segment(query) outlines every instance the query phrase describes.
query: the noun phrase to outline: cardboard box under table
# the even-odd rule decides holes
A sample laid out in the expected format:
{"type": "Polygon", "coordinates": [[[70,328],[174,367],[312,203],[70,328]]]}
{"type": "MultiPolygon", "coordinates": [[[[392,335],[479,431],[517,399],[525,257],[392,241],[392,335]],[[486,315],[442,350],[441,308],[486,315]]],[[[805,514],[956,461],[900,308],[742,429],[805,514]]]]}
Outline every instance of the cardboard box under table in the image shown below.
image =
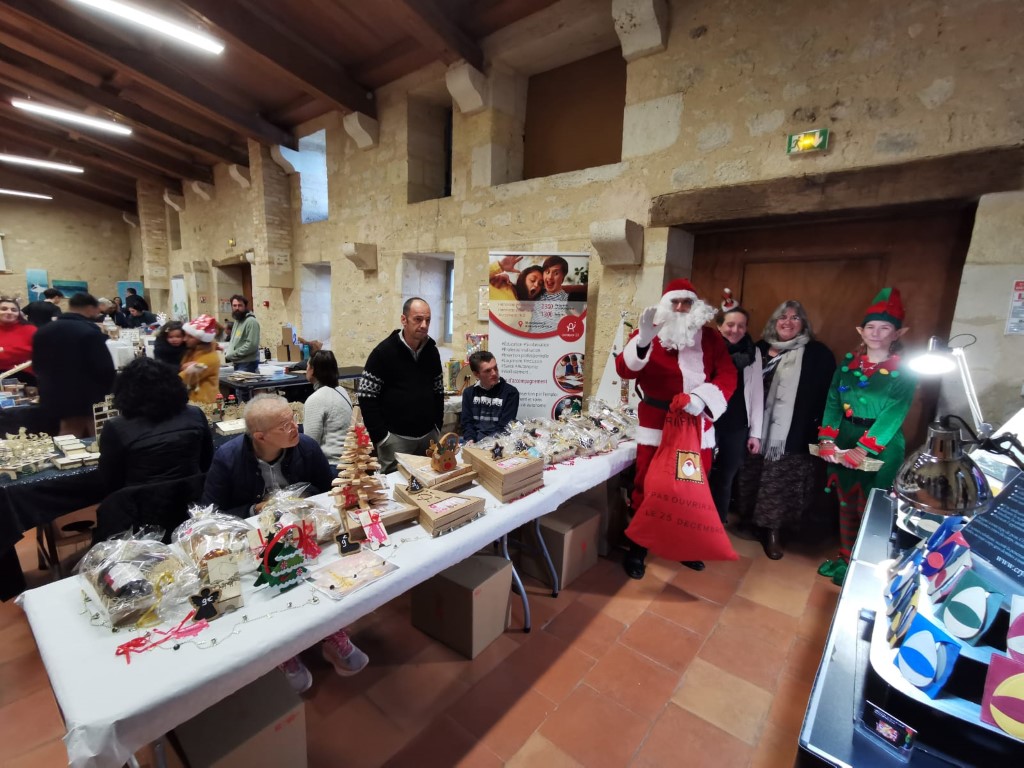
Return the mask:
{"type": "MultiPolygon", "coordinates": [[[[598,555],[598,540],[600,524],[600,510],[579,503],[570,501],[557,510],[541,518],[539,530],[552,559],[561,589],[569,585],[596,563],[598,555]]],[[[538,552],[525,549],[521,556],[521,572],[547,582],[550,578],[547,566],[538,552]]],[[[526,541],[533,539],[531,534],[526,541]]]]}
{"type": "Polygon", "coordinates": [[[510,620],[509,602],[512,579],[512,564],[503,558],[492,556],[472,556],[418,585],[412,591],[412,624],[417,628],[467,657],[473,659],[504,632],[510,620]]]}
{"type": "Polygon", "coordinates": [[[305,713],[303,701],[291,688],[283,675],[274,671],[238,691],[175,729],[174,733],[191,768],[301,768],[307,765],[305,713]]]}

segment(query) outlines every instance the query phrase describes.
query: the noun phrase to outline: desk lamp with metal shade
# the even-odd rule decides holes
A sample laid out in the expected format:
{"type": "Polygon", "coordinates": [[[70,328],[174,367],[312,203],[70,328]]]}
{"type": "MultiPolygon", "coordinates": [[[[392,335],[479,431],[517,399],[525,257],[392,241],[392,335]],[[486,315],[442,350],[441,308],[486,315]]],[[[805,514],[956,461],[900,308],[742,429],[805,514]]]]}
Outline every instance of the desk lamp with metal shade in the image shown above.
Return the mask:
{"type": "Polygon", "coordinates": [[[1024,471],[1024,464],[1014,450],[1024,456],[1024,448],[1013,435],[1007,433],[992,439],[993,426],[984,421],[977,395],[962,346],[950,347],[937,337],[931,337],[927,352],[909,361],[909,368],[923,375],[936,375],[958,369],[974,424],[974,430],[961,417],[954,415],[942,416],[930,424],[925,444],[906,459],[895,479],[894,490],[899,502],[920,512],[942,516],[962,515],[972,517],[987,510],[992,500],[992,492],[984,473],[965,451],[960,429],[951,422],[958,421],[971,435],[970,445],[1007,456],[1024,471]]]}

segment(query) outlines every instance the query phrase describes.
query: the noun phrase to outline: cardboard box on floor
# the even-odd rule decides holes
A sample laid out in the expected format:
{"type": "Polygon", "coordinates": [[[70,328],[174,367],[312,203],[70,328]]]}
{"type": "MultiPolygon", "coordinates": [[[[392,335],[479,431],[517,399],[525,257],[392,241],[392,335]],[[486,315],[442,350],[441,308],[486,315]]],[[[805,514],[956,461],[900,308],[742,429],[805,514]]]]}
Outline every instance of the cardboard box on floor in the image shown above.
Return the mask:
{"type": "Polygon", "coordinates": [[[176,728],[174,732],[190,768],[278,768],[285,766],[300,768],[307,766],[306,731],[303,701],[291,688],[283,674],[275,670],[209,708],[199,715],[176,728]]]}
{"type": "Polygon", "coordinates": [[[510,619],[509,604],[512,579],[512,564],[501,557],[474,555],[413,588],[411,612],[413,626],[469,658],[474,658],[505,631],[510,619]]]}
{"type": "MultiPolygon", "coordinates": [[[[557,510],[541,518],[540,530],[559,578],[559,587],[563,588],[569,585],[596,563],[598,555],[598,543],[601,515],[599,510],[575,500],[571,500],[557,510]]],[[[524,540],[529,548],[522,551],[520,558],[521,565],[520,572],[535,577],[545,583],[550,583],[550,575],[532,531],[532,526],[525,526],[529,533],[524,540]]]]}

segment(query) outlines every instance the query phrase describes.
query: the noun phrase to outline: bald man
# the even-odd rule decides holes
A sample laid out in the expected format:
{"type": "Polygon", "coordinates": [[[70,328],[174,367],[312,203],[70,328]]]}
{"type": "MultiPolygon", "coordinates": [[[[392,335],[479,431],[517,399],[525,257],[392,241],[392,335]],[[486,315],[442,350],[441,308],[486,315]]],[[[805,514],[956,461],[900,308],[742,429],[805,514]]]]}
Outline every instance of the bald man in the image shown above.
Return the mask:
{"type": "Polygon", "coordinates": [[[250,401],[245,410],[246,433],[222,445],[216,452],[206,480],[202,501],[203,505],[214,504],[223,512],[245,517],[259,512],[268,493],[295,483],[310,483],[309,495],[330,490],[334,474],[330,465],[316,441],[299,432],[290,405],[281,397],[274,395],[261,395],[250,401]]]}

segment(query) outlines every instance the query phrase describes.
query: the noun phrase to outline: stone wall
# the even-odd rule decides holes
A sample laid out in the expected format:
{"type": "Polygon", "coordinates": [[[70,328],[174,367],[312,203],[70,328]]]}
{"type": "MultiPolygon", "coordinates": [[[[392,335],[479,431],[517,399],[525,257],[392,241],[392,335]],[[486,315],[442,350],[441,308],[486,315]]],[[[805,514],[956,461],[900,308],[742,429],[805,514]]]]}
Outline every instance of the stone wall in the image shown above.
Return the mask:
{"type": "Polygon", "coordinates": [[[128,227],[120,212],[99,204],[63,193],[60,198],[46,202],[8,198],[0,199],[0,231],[5,235],[3,243],[8,272],[0,275],[0,292],[25,298],[27,294],[25,270],[35,268],[47,270],[49,279],[86,280],[91,292],[98,297],[114,295],[117,281],[127,279],[131,246],[128,227]]]}
{"type": "MultiPolygon", "coordinates": [[[[483,107],[469,114],[454,106],[452,196],[409,203],[409,192],[426,177],[414,154],[421,143],[409,130],[418,105],[443,103],[447,96],[445,67],[435,63],[376,92],[378,142],[360,150],[337,118],[325,120],[330,209],[327,221],[301,224],[297,181],[269,164],[265,150],[251,147],[251,178],[247,187],[221,166],[209,202],[187,187],[181,220],[182,248],[169,254],[170,275],[182,273],[185,262],[208,262],[253,250],[256,311],[262,322],[300,321],[300,274],[286,275],[307,263],[331,264],[334,347],[342,364],[360,364],[373,345],[397,325],[402,293],[402,260],[406,254],[452,253],[456,263],[455,348],[464,333],[487,329],[477,318],[477,288],[487,281],[487,250],[592,251],[589,235],[591,223],[626,218],[646,225],[651,199],[662,194],[839,170],[850,170],[1020,143],[1024,121],[1024,81],[1015,74],[1024,63],[1017,32],[1024,26],[1024,4],[991,0],[894,4],[880,1],[770,4],[756,0],[672,1],[665,50],[636,58],[629,54],[621,160],[604,166],[520,182],[527,79],[539,60],[556,67],[606,49],[616,41],[610,3],[602,0],[566,0],[483,41],[491,65],[478,98],[483,107]],[[797,157],[785,155],[786,134],[827,126],[834,136],[829,153],[797,157]],[[377,270],[364,271],[342,256],[342,243],[366,243],[376,248],[377,270]]],[[[633,312],[657,299],[666,276],[686,274],[693,242],[679,230],[649,229],[644,233],[643,264],[633,267],[603,266],[595,260],[590,271],[591,319],[587,355],[603,360],[622,310],[633,312]]],[[[1012,261],[1002,214],[992,208],[990,216],[980,211],[976,237],[998,243],[1012,261]]],[[[974,247],[963,279],[968,287],[977,255],[974,247]]],[[[1007,378],[1005,358],[993,368],[993,378],[1007,378]]],[[[981,326],[984,334],[1002,333],[993,319],[981,326]]]]}

